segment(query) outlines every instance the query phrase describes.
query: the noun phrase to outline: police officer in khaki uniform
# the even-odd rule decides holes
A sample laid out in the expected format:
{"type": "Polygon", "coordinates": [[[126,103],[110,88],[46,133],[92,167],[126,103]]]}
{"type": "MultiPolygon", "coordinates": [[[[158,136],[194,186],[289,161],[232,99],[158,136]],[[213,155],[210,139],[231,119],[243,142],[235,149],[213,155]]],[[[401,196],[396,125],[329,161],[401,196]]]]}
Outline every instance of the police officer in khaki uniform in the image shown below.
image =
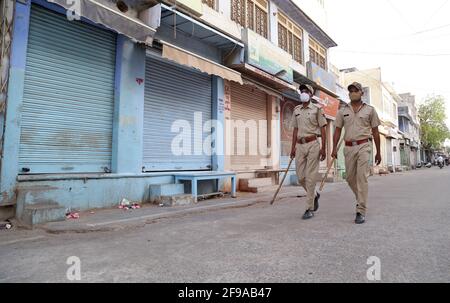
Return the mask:
{"type": "Polygon", "coordinates": [[[296,168],[296,172],[300,185],[304,188],[307,193],[307,207],[302,219],[311,219],[314,215],[313,211],[317,211],[319,205],[318,203],[320,196],[316,191],[316,180],[320,162],[326,159],[326,128],[327,122],[321,109],[311,103],[311,99],[314,94],[314,90],[312,86],[308,85],[301,85],[300,90],[301,94],[300,97],[302,104],[295,107],[290,126],[294,128],[291,152],[291,158],[295,158],[296,168]],[[318,140],[321,136],[322,143],[322,147],[318,140]]]}
{"type": "Polygon", "coordinates": [[[344,139],[345,143],[344,152],[347,181],[357,200],[355,224],[364,224],[367,207],[368,191],[369,160],[371,152],[371,136],[373,135],[377,151],[375,159],[376,165],[379,165],[381,161],[380,150],[380,137],[378,129],[380,122],[375,108],[362,102],[363,91],[360,83],[354,82],[348,86],[349,95],[351,102],[339,110],[336,119],[336,128],[334,138],[332,157],[337,158],[337,145],[341,136],[341,131],[344,126],[345,132],[344,139]]]}

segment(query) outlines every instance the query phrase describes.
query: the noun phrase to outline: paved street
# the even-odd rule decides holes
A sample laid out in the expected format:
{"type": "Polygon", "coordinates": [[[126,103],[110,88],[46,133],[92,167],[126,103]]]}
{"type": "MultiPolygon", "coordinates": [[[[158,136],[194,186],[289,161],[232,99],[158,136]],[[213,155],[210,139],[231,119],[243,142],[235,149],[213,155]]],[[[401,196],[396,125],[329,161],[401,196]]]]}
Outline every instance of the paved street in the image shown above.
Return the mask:
{"type": "Polygon", "coordinates": [[[368,257],[375,256],[381,260],[381,282],[450,282],[450,168],[433,168],[370,178],[369,208],[366,225],[354,225],[354,201],[346,183],[328,184],[322,197],[320,210],[313,219],[308,221],[301,220],[305,198],[297,198],[295,194],[281,199],[273,206],[261,203],[246,207],[224,209],[159,220],[143,226],[131,227],[116,231],[51,234],[42,230],[24,231],[0,231],[0,282],[66,282],[66,259],[70,256],[78,256],[81,261],[81,277],[83,282],[328,282],[368,282],[366,275],[368,257]]]}

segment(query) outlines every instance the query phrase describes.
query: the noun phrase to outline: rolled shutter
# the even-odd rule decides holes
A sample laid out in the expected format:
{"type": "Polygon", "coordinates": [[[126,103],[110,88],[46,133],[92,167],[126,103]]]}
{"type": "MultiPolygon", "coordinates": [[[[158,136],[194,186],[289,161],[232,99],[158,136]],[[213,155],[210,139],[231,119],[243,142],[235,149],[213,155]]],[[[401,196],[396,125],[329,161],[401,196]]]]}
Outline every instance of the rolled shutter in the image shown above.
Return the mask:
{"type": "Polygon", "coordinates": [[[112,127],[113,121],[116,36],[112,33],[77,21],[68,21],[65,16],[47,10],[37,5],[32,5],[25,75],[19,158],[19,172],[40,173],[73,172],[100,172],[107,171],[111,164],[112,127]]]}
{"type": "MultiPolygon", "coordinates": [[[[245,123],[249,121],[255,121],[256,124],[263,123],[267,123],[267,94],[257,89],[247,85],[241,85],[231,82],[231,118],[235,124],[239,119],[245,123]]],[[[267,147],[268,143],[267,136],[260,136],[258,130],[258,142],[257,155],[250,155],[249,137],[249,133],[246,129],[240,128],[238,130],[234,129],[232,131],[232,137],[234,150],[232,150],[231,163],[232,170],[238,170],[259,169],[264,168],[267,164],[268,155],[262,155],[260,152],[259,146],[267,147]],[[245,155],[238,155],[238,139],[240,135],[242,139],[245,135],[245,144],[246,146],[245,155]]]]}
{"type": "Polygon", "coordinates": [[[204,123],[211,120],[212,106],[212,81],[211,76],[167,61],[147,57],[144,112],[144,136],[143,165],[145,171],[192,170],[211,170],[211,144],[206,143],[203,150],[203,145],[207,137],[211,135],[211,128],[202,131],[204,123]],[[191,135],[188,139],[191,145],[190,154],[177,154],[172,148],[172,142],[178,136],[179,132],[172,132],[172,127],[176,121],[185,121],[190,127],[191,135]],[[198,126],[194,122],[195,113],[202,116],[198,126]],[[202,135],[194,138],[194,131],[202,135]],[[196,154],[195,146],[201,148],[196,154]]]}

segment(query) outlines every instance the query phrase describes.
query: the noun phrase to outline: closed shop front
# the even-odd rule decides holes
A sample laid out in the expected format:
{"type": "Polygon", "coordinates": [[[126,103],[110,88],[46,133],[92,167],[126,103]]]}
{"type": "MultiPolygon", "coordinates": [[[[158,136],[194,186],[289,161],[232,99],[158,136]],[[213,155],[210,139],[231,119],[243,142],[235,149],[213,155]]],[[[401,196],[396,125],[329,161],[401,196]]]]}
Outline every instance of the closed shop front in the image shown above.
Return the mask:
{"type": "Polygon", "coordinates": [[[282,168],[287,168],[289,163],[292,140],[293,128],[290,127],[290,123],[293,115],[294,108],[302,103],[288,98],[284,98],[281,102],[280,123],[281,138],[280,155],[281,155],[280,166],[282,168]]]}
{"type": "Polygon", "coordinates": [[[116,34],[78,21],[68,21],[66,16],[49,11],[33,4],[31,12],[24,87],[19,157],[19,173],[106,172],[111,169],[111,153],[113,121],[116,42],[116,34]]]}
{"type": "Polygon", "coordinates": [[[212,110],[212,78],[207,74],[161,59],[148,56],[146,62],[146,70],[144,116],[143,161],[143,171],[203,170],[211,170],[211,127],[204,126],[205,122],[211,120],[212,110]]]}
{"type": "Polygon", "coordinates": [[[269,155],[268,154],[268,122],[268,105],[269,99],[266,93],[250,85],[241,85],[231,82],[231,119],[235,127],[231,129],[231,142],[233,143],[231,151],[231,168],[236,171],[242,171],[256,169],[264,169],[268,164],[269,155]]]}

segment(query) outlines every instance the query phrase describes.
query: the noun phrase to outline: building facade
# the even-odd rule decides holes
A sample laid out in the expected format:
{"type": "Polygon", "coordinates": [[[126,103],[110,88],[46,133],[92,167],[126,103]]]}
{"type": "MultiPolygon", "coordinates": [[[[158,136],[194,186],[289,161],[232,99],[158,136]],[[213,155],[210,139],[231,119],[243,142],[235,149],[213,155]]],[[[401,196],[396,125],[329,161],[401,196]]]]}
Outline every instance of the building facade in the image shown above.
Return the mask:
{"type": "MultiPolygon", "coordinates": [[[[289,121],[289,110],[283,107],[285,103],[299,101],[297,89],[302,82],[312,84],[316,89],[316,105],[329,109],[328,119],[332,120],[335,103],[335,80],[329,70],[328,49],[337,45],[301,8],[296,1],[237,0],[151,1],[141,4],[124,0],[121,5],[107,1],[94,2],[83,0],[70,5],[66,1],[25,0],[8,3],[14,4],[12,39],[7,85],[7,96],[2,105],[2,151],[0,179],[1,196],[0,209],[14,208],[17,217],[35,223],[64,218],[65,211],[73,209],[82,210],[116,205],[123,197],[133,201],[153,202],[152,185],[169,194],[189,193],[189,184],[176,185],[176,177],[181,171],[210,174],[233,171],[241,178],[255,178],[259,173],[279,170],[287,156],[282,144],[283,118],[289,121]]],[[[229,181],[199,180],[198,192],[207,194],[217,191],[232,191],[229,181]]],[[[307,9],[324,9],[320,2],[307,9]]]]}
{"type": "Polygon", "coordinates": [[[399,128],[403,135],[403,139],[401,143],[401,164],[409,169],[415,169],[417,164],[422,161],[420,147],[420,126],[418,117],[418,113],[415,101],[415,96],[410,93],[400,94],[401,101],[399,104],[398,112],[399,118],[399,128]]]}
{"type": "MultiPolygon", "coordinates": [[[[242,43],[191,17],[200,6],[174,8],[162,2],[144,8],[129,6],[126,13],[106,2],[95,7],[90,1],[81,2],[81,8],[66,7],[66,1],[42,1],[15,1],[15,10],[5,127],[3,137],[1,177],[2,205],[14,205],[16,216],[32,223],[63,218],[65,211],[72,209],[80,210],[117,205],[124,198],[135,201],[147,202],[151,200],[150,185],[174,184],[174,173],[182,171],[223,171],[223,134],[218,126],[213,129],[212,121],[223,121],[224,80],[242,82],[241,74],[225,66],[223,58],[230,50],[244,48],[242,43]]],[[[213,182],[201,182],[199,192],[212,192],[213,182]]],[[[183,193],[185,189],[178,185],[174,193],[183,193]]]]}

